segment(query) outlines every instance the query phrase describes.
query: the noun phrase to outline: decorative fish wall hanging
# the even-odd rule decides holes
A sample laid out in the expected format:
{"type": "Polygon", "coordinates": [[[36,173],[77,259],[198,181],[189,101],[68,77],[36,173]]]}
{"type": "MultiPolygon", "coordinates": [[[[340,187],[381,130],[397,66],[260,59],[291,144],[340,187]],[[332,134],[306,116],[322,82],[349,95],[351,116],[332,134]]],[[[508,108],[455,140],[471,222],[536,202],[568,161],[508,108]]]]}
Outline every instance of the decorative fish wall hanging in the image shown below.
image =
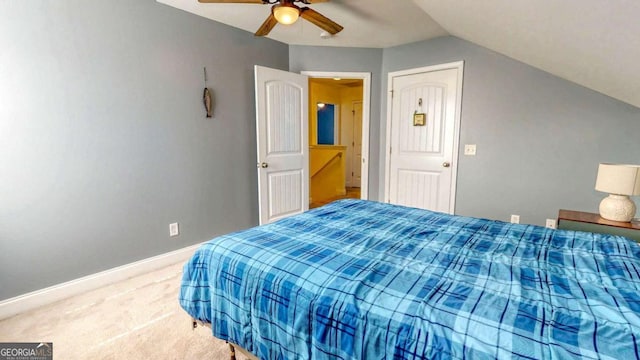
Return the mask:
{"type": "Polygon", "coordinates": [[[213,110],[212,106],[212,102],[213,102],[211,93],[209,89],[205,87],[204,89],[203,96],[203,101],[206,111],[206,117],[211,119],[213,110]]]}
{"type": "Polygon", "coordinates": [[[204,80],[205,86],[203,94],[203,101],[206,111],[206,115],[207,119],[212,117],[213,107],[213,99],[211,91],[208,89],[207,84],[207,77],[206,66],[204,69],[204,80]]]}

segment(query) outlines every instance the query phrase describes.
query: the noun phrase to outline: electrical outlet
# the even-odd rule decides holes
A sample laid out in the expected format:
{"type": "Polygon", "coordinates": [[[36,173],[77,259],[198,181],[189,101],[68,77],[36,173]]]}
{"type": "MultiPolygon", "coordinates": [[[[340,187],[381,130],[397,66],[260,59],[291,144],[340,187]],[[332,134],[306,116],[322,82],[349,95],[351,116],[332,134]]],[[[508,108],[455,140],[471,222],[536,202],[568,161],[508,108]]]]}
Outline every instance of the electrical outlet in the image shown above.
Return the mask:
{"type": "Polygon", "coordinates": [[[520,216],[518,215],[511,215],[511,223],[519,224],[520,222],[520,216]]]}
{"type": "Polygon", "coordinates": [[[179,235],[179,225],[176,221],[176,223],[171,223],[169,226],[169,233],[170,237],[174,237],[179,235]]]}
{"type": "Polygon", "coordinates": [[[464,147],[464,154],[470,156],[475,156],[476,154],[476,145],[474,144],[466,144],[464,147]]]}
{"type": "Polygon", "coordinates": [[[556,229],[556,219],[546,219],[546,225],[545,225],[547,228],[556,229]]]}

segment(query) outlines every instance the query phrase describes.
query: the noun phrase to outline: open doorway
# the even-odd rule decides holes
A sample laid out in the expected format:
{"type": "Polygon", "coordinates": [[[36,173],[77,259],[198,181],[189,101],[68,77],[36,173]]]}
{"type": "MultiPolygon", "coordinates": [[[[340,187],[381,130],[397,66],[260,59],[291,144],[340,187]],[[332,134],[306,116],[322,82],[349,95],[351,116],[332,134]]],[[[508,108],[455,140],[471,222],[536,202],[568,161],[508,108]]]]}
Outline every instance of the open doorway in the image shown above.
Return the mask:
{"type": "Polygon", "coordinates": [[[302,72],[309,77],[309,143],[310,207],[316,207],[341,198],[368,198],[368,153],[370,73],[332,73],[302,72]]]}

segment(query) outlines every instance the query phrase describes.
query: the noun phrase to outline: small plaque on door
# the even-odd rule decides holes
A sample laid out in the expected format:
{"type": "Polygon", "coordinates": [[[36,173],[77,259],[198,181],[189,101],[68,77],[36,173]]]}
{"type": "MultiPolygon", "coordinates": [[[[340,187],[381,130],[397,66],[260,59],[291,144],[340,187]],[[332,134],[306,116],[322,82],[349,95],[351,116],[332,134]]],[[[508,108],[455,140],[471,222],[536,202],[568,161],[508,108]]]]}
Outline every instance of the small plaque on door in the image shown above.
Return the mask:
{"type": "Polygon", "coordinates": [[[413,118],[413,125],[416,126],[424,126],[426,123],[426,114],[424,113],[414,113],[413,118]]]}

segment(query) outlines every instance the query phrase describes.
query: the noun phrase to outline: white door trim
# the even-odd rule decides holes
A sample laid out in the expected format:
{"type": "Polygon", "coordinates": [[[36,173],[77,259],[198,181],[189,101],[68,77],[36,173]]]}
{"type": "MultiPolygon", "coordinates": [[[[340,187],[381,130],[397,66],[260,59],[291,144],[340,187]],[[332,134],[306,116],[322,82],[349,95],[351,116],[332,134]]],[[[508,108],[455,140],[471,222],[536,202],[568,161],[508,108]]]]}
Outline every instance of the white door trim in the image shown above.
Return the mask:
{"type": "Polygon", "coordinates": [[[387,90],[387,109],[385,165],[385,185],[384,202],[390,202],[390,170],[391,130],[392,107],[393,95],[393,79],[396,77],[450,69],[456,69],[458,73],[457,84],[457,92],[455,120],[454,127],[453,164],[451,168],[452,174],[452,178],[449,213],[454,215],[455,209],[455,205],[457,178],[460,127],[461,119],[461,107],[464,61],[454,62],[417,68],[398,71],[388,73],[387,90]]]}
{"type": "Polygon", "coordinates": [[[361,175],[361,199],[365,200],[369,198],[368,186],[369,170],[369,140],[370,118],[371,94],[371,73],[367,72],[335,72],[313,71],[301,71],[301,74],[315,78],[333,78],[337,77],[351,79],[363,79],[363,98],[362,129],[362,154],[361,175]]]}

